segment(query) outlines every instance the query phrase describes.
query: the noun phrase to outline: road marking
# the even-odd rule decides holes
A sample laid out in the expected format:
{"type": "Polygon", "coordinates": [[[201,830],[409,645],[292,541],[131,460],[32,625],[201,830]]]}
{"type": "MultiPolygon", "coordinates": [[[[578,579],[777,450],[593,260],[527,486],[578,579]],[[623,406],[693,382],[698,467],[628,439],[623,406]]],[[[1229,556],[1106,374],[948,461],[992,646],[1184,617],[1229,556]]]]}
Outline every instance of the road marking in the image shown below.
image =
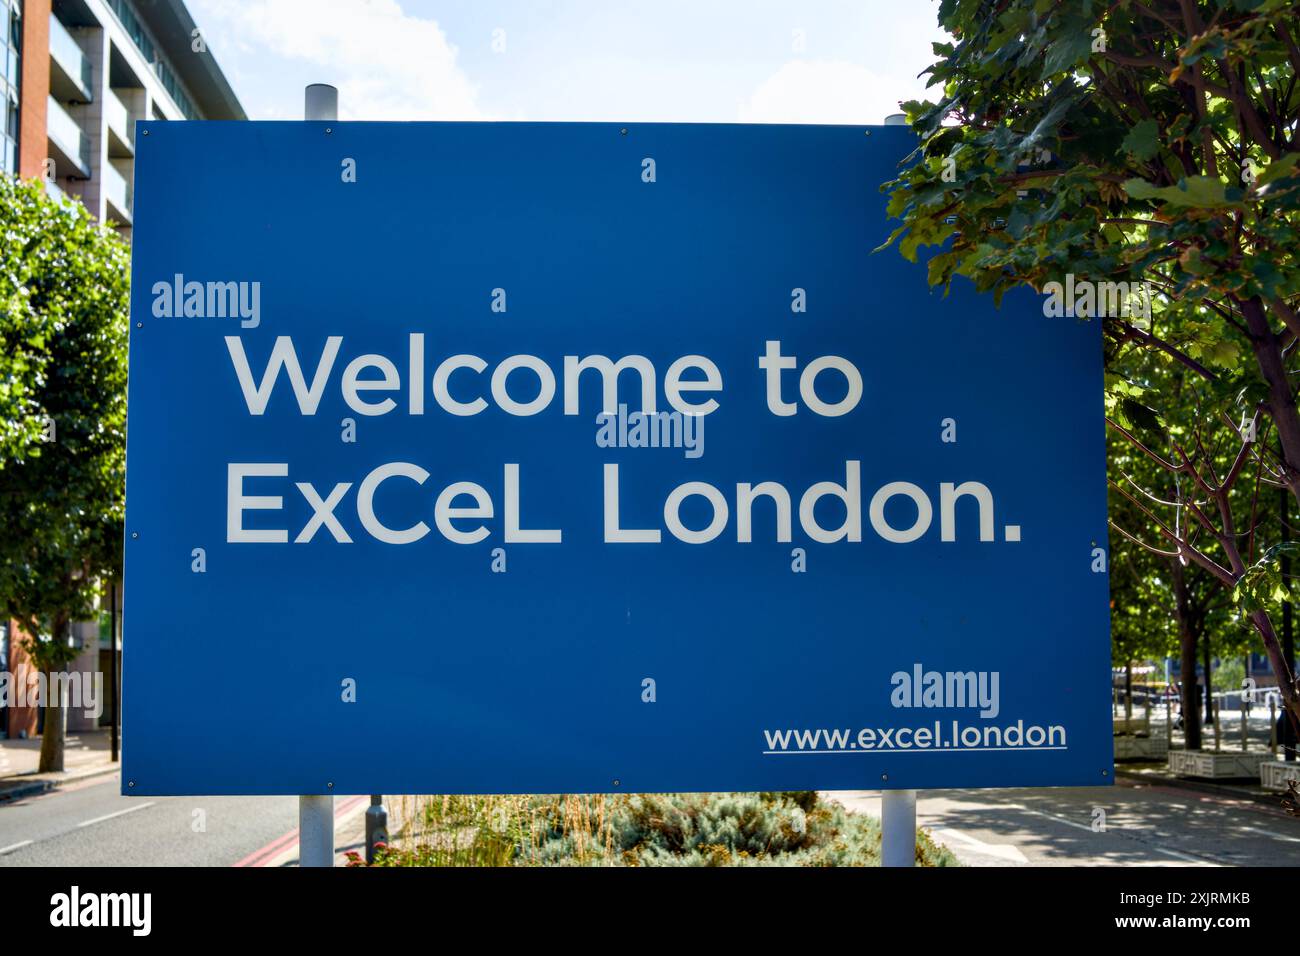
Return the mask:
{"type": "Polygon", "coordinates": [[[1240,826],[1236,828],[1241,831],[1264,835],[1283,842],[1300,843],[1300,838],[1286,836],[1258,828],[1249,826],[1240,826]]]}
{"type": "Polygon", "coordinates": [[[1144,845],[1157,852],[1188,862],[1203,866],[1220,866],[1220,863],[1154,845],[1142,837],[1138,836],[1129,836],[1125,833],[1126,827],[1109,827],[1104,831],[1094,831],[1091,826],[1072,821],[1047,812],[1034,810],[1016,805],[1020,809],[1029,814],[1040,816],[1083,830],[1096,833],[1115,833],[1137,843],[1144,845]]]}
{"type": "Polygon", "coordinates": [[[954,838],[968,844],[975,851],[991,857],[1003,859],[1020,864],[1025,864],[1029,862],[1026,856],[1015,846],[1011,844],[990,844],[970,835],[954,829],[934,830],[933,834],[941,839],[948,838],[954,838]]]}
{"type": "MultiPolygon", "coordinates": [[[[296,851],[300,831],[296,828],[231,865],[235,867],[266,867],[276,862],[282,857],[287,857],[289,853],[296,851]]],[[[369,802],[367,796],[355,796],[347,799],[339,798],[343,801],[336,806],[334,824],[336,829],[353,816],[369,802]]]]}
{"type": "Polygon", "coordinates": [[[299,829],[295,828],[286,834],[250,854],[232,865],[234,867],[242,867],[259,866],[266,860],[278,855],[279,851],[283,850],[291,844],[296,843],[299,829]]]}
{"type": "Polygon", "coordinates": [[[32,844],[33,840],[27,840],[1,848],[0,849],[0,857],[7,854],[22,847],[32,844]]]}
{"type": "Polygon", "coordinates": [[[1194,856],[1156,846],[1152,846],[1153,850],[1184,861],[1194,863],[1201,866],[1215,866],[1220,865],[1194,856]]]}
{"type": "Polygon", "coordinates": [[[1093,830],[1091,825],[1082,824],[1047,812],[1034,810],[1018,805],[1009,805],[1029,814],[1043,817],[1073,827],[1090,832],[1100,832],[1093,830]]]}
{"type": "Polygon", "coordinates": [[[119,811],[78,823],[77,828],[85,827],[153,806],[156,803],[151,801],[141,804],[135,805],[119,811]]]}

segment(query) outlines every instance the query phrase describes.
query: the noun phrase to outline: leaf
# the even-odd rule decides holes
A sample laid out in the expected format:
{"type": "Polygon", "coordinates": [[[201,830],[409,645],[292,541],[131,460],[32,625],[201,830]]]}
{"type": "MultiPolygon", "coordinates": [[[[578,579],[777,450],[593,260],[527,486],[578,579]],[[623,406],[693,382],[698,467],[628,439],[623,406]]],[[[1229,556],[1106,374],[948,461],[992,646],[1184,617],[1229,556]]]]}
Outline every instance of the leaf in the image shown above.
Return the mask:
{"type": "Polygon", "coordinates": [[[1028,152],[1036,148],[1040,148],[1046,140],[1055,138],[1058,126],[1067,113],[1078,101],[1071,85],[1068,92],[1060,97],[1038,123],[1030,134],[1021,141],[1019,148],[1021,153],[1028,152]]]}
{"type": "Polygon", "coordinates": [[[1090,32],[1074,29],[1064,30],[1064,35],[1052,43],[1045,57],[1041,76],[1045,77],[1068,70],[1082,60],[1086,59],[1091,52],[1092,38],[1090,32]]]}
{"type": "Polygon", "coordinates": [[[1235,202],[1227,194],[1227,188],[1221,179],[1205,176],[1192,176],[1184,178],[1175,186],[1161,188],[1140,178],[1125,180],[1124,187],[1130,197],[1141,200],[1146,199],[1160,200],[1172,206],[1209,209],[1231,207],[1235,202]]]}
{"type": "Polygon", "coordinates": [[[1280,178],[1288,177],[1294,173],[1300,157],[1300,153],[1288,153],[1268,165],[1256,178],[1257,185],[1266,185],[1280,178]]]}
{"type": "Polygon", "coordinates": [[[1166,430],[1165,424],[1155,410],[1131,398],[1125,398],[1119,403],[1124,416],[1137,430],[1152,433],[1164,434],[1166,430]]]}
{"type": "Polygon", "coordinates": [[[1159,148],[1159,141],[1158,137],[1159,129],[1157,122],[1153,119],[1145,119],[1136,124],[1129,132],[1122,144],[1121,149],[1126,153],[1141,161],[1145,161],[1155,156],[1159,148]]]}

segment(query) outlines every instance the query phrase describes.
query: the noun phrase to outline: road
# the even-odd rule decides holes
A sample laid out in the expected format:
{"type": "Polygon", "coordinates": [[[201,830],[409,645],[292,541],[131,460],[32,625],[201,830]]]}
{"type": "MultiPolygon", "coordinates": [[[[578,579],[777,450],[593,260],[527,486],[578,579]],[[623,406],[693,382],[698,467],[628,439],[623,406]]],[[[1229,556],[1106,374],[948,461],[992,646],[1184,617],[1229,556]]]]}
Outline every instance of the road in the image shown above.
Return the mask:
{"type": "MultiPolygon", "coordinates": [[[[997,866],[1234,866],[1241,865],[1300,866],[1300,820],[1256,802],[1170,787],[1120,782],[1109,788],[1077,788],[922,791],[917,800],[918,825],[928,828],[966,864],[997,866]],[[1094,831],[1094,821],[1105,827],[1094,831]]],[[[832,793],[850,809],[877,815],[880,809],[879,791],[832,793]]]]}
{"type": "MultiPolygon", "coordinates": [[[[918,821],[969,865],[1014,866],[1146,865],[1175,866],[1300,865],[1300,822],[1271,807],[1249,801],[1162,786],[1121,783],[1113,788],[923,791],[918,801],[918,821]]],[[[293,797],[121,797],[117,774],[88,780],[57,791],[0,806],[0,866],[181,866],[284,865],[296,862],[297,800],[293,797]]],[[[337,848],[359,847],[364,798],[336,798],[337,848]]],[[[879,791],[850,791],[827,794],[854,810],[879,815],[879,791]]]]}
{"type": "Polygon", "coordinates": [[[0,866],[232,866],[261,848],[269,848],[297,826],[297,800],[293,797],[124,797],[119,794],[119,777],[115,773],[14,803],[0,804],[0,866]]]}

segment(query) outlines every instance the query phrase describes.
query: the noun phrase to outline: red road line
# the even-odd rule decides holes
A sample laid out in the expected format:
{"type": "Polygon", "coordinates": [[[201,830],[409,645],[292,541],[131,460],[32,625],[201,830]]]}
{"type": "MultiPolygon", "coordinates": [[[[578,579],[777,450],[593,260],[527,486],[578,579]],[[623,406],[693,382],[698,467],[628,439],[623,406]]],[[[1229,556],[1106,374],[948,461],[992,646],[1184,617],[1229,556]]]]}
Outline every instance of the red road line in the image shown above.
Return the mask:
{"type": "Polygon", "coordinates": [[[256,861],[261,862],[264,856],[268,858],[297,840],[299,829],[295,828],[280,838],[255,851],[239,861],[233,864],[233,867],[244,867],[257,865],[256,861]]]}
{"type": "MultiPolygon", "coordinates": [[[[284,835],[250,854],[231,866],[236,867],[251,867],[264,866],[272,859],[279,855],[291,844],[298,841],[299,829],[295,828],[284,835]]],[[[334,816],[336,820],[354,807],[360,802],[368,798],[364,796],[355,796],[345,801],[336,807],[334,816]]]]}

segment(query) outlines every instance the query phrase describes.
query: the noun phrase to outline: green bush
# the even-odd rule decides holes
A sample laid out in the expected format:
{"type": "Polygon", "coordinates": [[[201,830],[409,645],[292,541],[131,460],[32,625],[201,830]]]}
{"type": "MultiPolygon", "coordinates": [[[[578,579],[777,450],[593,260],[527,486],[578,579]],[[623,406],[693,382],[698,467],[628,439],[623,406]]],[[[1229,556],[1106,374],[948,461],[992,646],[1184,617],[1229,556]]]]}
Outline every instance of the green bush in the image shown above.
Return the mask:
{"type": "MultiPolygon", "coordinates": [[[[880,864],[880,832],[877,820],[820,800],[814,791],[791,793],[650,794],[603,796],[431,797],[420,815],[425,828],[415,846],[389,846],[380,851],[375,866],[510,865],[535,866],[872,866],[880,864]]],[[[918,834],[917,864],[923,866],[957,866],[956,859],[922,832],[918,834]]],[[[356,857],[351,865],[365,865],[356,857]]]]}

